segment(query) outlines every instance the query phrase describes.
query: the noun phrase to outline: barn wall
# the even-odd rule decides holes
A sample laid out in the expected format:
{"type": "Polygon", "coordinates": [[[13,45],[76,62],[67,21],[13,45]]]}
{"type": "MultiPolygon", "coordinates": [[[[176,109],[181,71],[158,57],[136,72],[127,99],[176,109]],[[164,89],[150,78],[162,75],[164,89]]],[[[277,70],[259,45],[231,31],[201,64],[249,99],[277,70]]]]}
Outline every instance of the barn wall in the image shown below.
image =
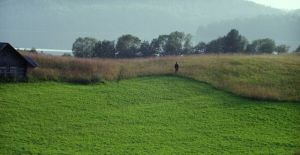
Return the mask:
{"type": "Polygon", "coordinates": [[[26,77],[26,68],[18,67],[1,67],[0,65],[0,77],[9,78],[22,79],[26,77]]]}

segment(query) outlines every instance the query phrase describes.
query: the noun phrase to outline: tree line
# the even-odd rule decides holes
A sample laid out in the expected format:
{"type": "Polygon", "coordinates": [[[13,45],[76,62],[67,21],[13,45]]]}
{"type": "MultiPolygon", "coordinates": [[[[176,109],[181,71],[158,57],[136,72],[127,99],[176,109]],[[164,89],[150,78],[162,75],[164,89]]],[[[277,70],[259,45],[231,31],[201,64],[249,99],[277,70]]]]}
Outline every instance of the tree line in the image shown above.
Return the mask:
{"type": "MultiPolygon", "coordinates": [[[[156,38],[154,38],[151,42],[147,41],[143,41],[139,38],[130,34],[123,35],[118,38],[117,42],[108,40],[98,40],[94,38],[87,37],[83,38],[80,37],[75,40],[72,47],[73,55],[77,57],[85,57],[89,58],[93,57],[108,58],[123,58],[144,57],[153,56],[182,55],[194,54],[213,53],[245,53],[252,54],[271,53],[275,52],[281,53],[285,53],[289,51],[289,47],[285,45],[280,45],[276,46],[275,41],[269,38],[254,40],[250,44],[247,38],[239,34],[238,30],[232,29],[227,35],[218,38],[207,43],[200,42],[193,47],[192,40],[192,35],[181,32],[176,31],[171,33],[167,35],[160,35],[156,38]]],[[[300,50],[300,47],[296,50],[300,50]]]]}

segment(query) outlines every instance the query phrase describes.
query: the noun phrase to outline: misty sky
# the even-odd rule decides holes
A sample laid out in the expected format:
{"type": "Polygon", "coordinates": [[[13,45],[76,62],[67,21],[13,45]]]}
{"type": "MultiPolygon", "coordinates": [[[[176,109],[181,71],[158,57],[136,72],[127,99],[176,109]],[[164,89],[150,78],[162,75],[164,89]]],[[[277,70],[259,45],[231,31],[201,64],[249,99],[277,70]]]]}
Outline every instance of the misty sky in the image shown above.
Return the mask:
{"type": "Polygon", "coordinates": [[[296,9],[300,9],[300,0],[248,0],[251,1],[261,4],[268,6],[275,7],[273,8],[278,8],[288,10],[296,9]]]}
{"type": "Polygon", "coordinates": [[[143,40],[150,41],[162,34],[168,34],[174,31],[178,31],[192,34],[194,43],[201,41],[208,42],[228,33],[230,29],[235,28],[250,41],[261,38],[272,38],[279,44],[285,44],[294,48],[299,47],[299,35],[300,12],[294,11],[289,12],[273,8],[280,8],[285,10],[300,9],[300,0],[191,0],[187,3],[181,0],[156,0],[152,1],[128,0],[117,0],[113,1],[105,0],[90,0],[86,1],[80,0],[28,0],[24,1],[20,0],[0,0],[0,16],[1,20],[0,29],[0,42],[8,42],[17,47],[22,48],[63,49],[70,50],[75,39],[79,37],[91,37],[101,40],[117,40],[122,34],[131,34],[136,36],[143,40]],[[265,5],[257,5],[251,2],[265,5]]]}

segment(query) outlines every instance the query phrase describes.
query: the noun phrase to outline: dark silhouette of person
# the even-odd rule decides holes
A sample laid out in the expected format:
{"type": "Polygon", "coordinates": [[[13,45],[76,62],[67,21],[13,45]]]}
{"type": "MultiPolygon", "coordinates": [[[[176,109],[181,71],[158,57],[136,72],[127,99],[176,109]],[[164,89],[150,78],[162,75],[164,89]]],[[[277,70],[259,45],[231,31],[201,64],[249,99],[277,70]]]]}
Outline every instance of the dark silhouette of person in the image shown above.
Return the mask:
{"type": "Polygon", "coordinates": [[[174,67],[175,67],[175,73],[177,73],[179,69],[179,66],[177,62],[176,63],[174,67]]]}

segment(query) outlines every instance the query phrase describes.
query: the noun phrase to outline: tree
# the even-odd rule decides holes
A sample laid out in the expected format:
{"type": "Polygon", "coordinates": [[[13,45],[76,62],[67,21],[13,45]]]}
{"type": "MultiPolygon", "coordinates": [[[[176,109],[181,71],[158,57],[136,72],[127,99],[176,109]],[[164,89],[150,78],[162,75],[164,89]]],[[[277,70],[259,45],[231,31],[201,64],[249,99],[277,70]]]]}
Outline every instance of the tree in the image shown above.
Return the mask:
{"type": "Polygon", "coordinates": [[[153,51],[150,44],[148,41],[143,41],[141,44],[140,51],[144,57],[151,56],[153,56],[155,53],[154,49],[153,51]]]}
{"type": "Polygon", "coordinates": [[[154,38],[151,42],[150,44],[150,48],[153,53],[155,54],[159,54],[160,52],[160,46],[158,38],[154,38]]]}
{"type": "Polygon", "coordinates": [[[63,55],[61,56],[66,57],[72,57],[71,53],[63,53],[63,55]]]}
{"type": "Polygon", "coordinates": [[[206,52],[206,44],[203,42],[199,42],[194,48],[195,54],[204,53],[206,52]]]}
{"type": "Polygon", "coordinates": [[[103,42],[102,40],[102,47],[103,53],[103,57],[107,57],[110,58],[115,57],[116,50],[115,47],[115,42],[113,41],[104,40],[103,42]]]}
{"type": "Polygon", "coordinates": [[[251,52],[258,53],[272,53],[276,48],[275,41],[271,39],[267,38],[263,39],[254,40],[250,46],[248,46],[248,50],[246,51],[250,51],[251,49],[251,52]]]}
{"type": "Polygon", "coordinates": [[[263,53],[272,53],[275,49],[276,48],[275,41],[271,39],[263,39],[260,46],[259,51],[263,53]]]}
{"type": "Polygon", "coordinates": [[[256,44],[255,46],[252,42],[252,44],[248,44],[246,49],[246,53],[252,53],[252,54],[256,53],[256,46],[255,48],[256,44]]]}
{"type": "Polygon", "coordinates": [[[248,39],[244,36],[241,36],[240,44],[240,48],[241,48],[239,52],[246,52],[246,49],[249,43],[248,39]]]}
{"type": "Polygon", "coordinates": [[[294,51],[296,52],[300,52],[300,44],[299,47],[294,51]]]}
{"type": "Polygon", "coordinates": [[[286,45],[280,45],[276,47],[276,52],[281,53],[287,53],[288,52],[290,47],[286,45]]]}
{"type": "Polygon", "coordinates": [[[207,44],[206,49],[208,53],[224,53],[224,37],[221,37],[215,40],[213,40],[207,44]]]}
{"type": "Polygon", "coordinates": [[[245,49],[248,43],[247,39],[239,34],[239,33],[236,29],[232,29],[224,38],[224,52],[231,52],[235,53],[237,52],[241,52],[245,51],[245,49]]]}
{"type": "Polygon", "coordinates": [[[175,32],[170,33],[167,41],[165,47],[165,54],[168,55],[178,55],[183,54],[183,47],[185,36],[186,35],[182,32],[175,31],[175,32]]]}
{"type": "Polygon", "coordinates": [[[95,51],[93,53],[93,57],[102,57],[103,56],[102,43],[103,42],[99,41],[95,44],[95,50],[94,48],[95,51]]]}
{"type": "Polygon", "coordinates": [[[184,46],[183,44],[184,48],[183,46],[184,50],[183,48],[183,54],[193,54],[194,52],[193,45],[192,44],[192,40],[191,42],[192,38],[192,35],[191,34],[187,34],[184,39],[184,46]]]}
{"type": "Polygon", "coordinates": [[[111,41],[106,40],[102,41],[98,41],[95,47],[95,50],[94,57],[111,58],[115,56],[116,51],[115,49],[115,45],[114,41],[111,41]]]}
{"type": "Polygon", "coordinates": [[[28,52],[33,53],[37,53],[37,52],[36,48],[32,47],[28,52]]]}
{"type": "Polygon", "coordinates": [[[165,55],[165,47],[167,43],[169,36],[170,35],[159,35],[159,37],[152,40],[151,45],[150,43],[151,49],[155,54],[165,55]]]}
{"type": "Polygon", "coordinates": [[[80,38],[77,38],[75,42],[74,42],[72,47],[73,55],[76,57],[89,57],[87,58],[93,57],[95,48],[97,41],[96,39],[87,37],[83,38],[79,37],[80,38]]]}
{"type": "Polygon", "coordinates": [[[141,45],[141,41],[138,37],[128,34],[120,37],[119,38],[117,43],[116,48],[119,53],[118,52],[118,57],[135,57],[141,45]]]}

